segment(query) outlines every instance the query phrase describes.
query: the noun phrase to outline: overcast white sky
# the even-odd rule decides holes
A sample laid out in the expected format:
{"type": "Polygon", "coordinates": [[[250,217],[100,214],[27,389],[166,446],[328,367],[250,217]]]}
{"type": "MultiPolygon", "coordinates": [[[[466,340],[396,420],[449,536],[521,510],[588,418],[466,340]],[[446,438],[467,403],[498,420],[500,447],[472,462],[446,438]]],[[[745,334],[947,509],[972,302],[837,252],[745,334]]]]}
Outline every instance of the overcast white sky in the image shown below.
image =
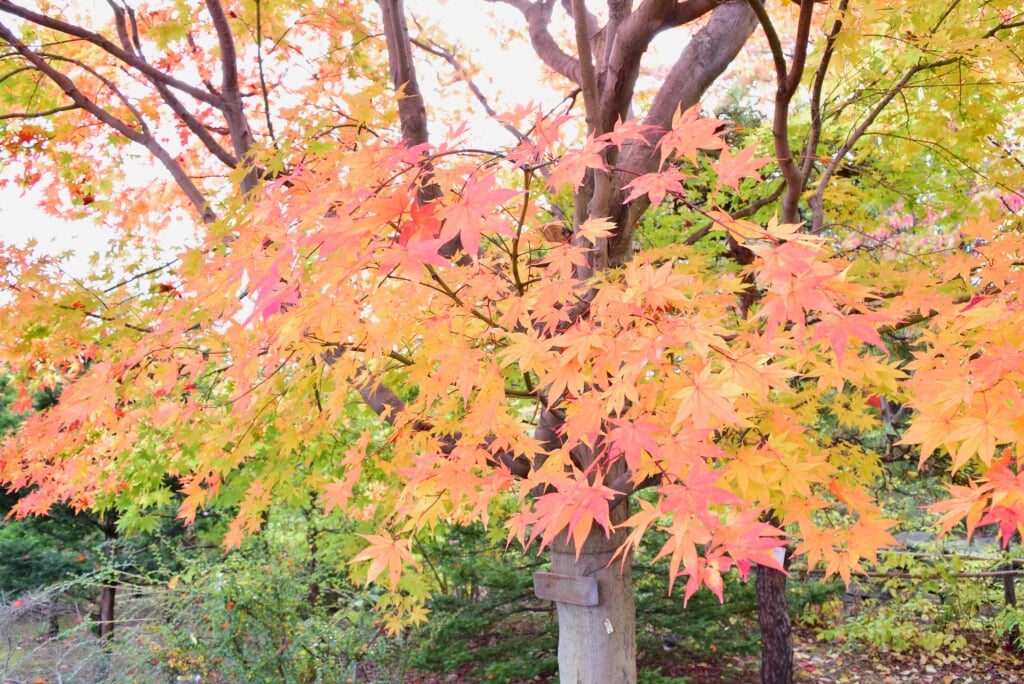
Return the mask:
{"type": "Polygon", "coordinates": [[[20,188],[8,186],[0,189],[0,240],[7,244],[23,246],[32,238],[38,242],[39,250],[45,253],[55,254],[70,250],[76,251],[75,265],[83,267],[87,265],[88,254],[102,250],[105,244],[105,238],[100,238],[97,228],[89,221],[64,221],[47,215],[38,207],[39,199],[36,193],[30,191],[24,194],[20,188]]]}

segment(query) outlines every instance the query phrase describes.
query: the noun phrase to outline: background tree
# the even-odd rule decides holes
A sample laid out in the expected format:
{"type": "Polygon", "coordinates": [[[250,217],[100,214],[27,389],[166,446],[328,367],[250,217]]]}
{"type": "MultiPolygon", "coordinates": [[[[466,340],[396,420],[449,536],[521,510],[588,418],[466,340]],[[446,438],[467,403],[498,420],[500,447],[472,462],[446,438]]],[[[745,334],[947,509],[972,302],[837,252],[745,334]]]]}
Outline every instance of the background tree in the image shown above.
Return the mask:
{"type": "MultiPolygon", "coordinates": [[[[112,255],[121,272],[81,284],[56,278],[51,263],[28,250],[6,249],[13,303],[3,314],[12,338],[2,349],[19,382],[30,387],[70,380],[58,408],[32,419],[4,448],[0,479],[33,492],[19,502],[18,514],[46,512],[55,502],[114,508],[131,520],[142,502],[171,496],[167,473],[180,485],[186,522],[207,504],[237,509],[227,545],[260,528],[270,501],[298,501],[317,489],[325,509],[341,508],[376,527],[362,533],[367,576],[413,594],[384,604],[400,614],[416,604],[416,586],[401,570],[415,561],[409,535],[441,520],[489,519],[511,493],[520,505],[509,521],[511,537],[551,547],[554,573],[598,579],[601,606],[559,605],[561,675],[571,681],[635,680],[629,558],[650,527],[666,528],[671,583],[685,576],[687,598],[702,585],[720,593],[723,571],[757,564],[780,571],[781,525],[800,552],[846,578],[892,538],[864,486],[876,473],[870,453],[853,460],[828,449],[815,430],[823,412],[858,420],[873,395],[902,397],[903,372],[885,358],[881,330],[941,324],[930,305],[951,313],[977,284],[962,264],[958,291],[943,300],[909,283],[922,269],[899,253],[857,268],[827,247],[847,235],[831,218],[826,198],[841,170],[870,191],[854,152],[872,130],[894,135],[884,115],[898,98],[910,124],[935,115],[929,88],[1009,97],[1013,62],[974,59],[981,48],[1006,57],[1018,23],[1012,7],[991,4],[976,17],[957,3],[933,3],[898,14],[882,3],[763,7],[755,2],[609,2],[599,10],[582,2],[507,0],[522,16],[537,54],[583,101],[576,131],[571,113],[522,108],[498,117],[516,140],[505,150],[463,149],[457,129],[432,145],[403,3],[380,0],[381,41],[359,3],[177,6],[173,10],[112,4],[110,25],[0,0],[5,58],[7,152],[22,180],[114,226],[122,237],[112,255]],[[726,142],[728,123],[700,117],[697,102],[761,23],[777,77],[771,130],[775,164],[726,142]],[[634,254],[637,220],[669,193],[701,222],[679,245],[634,254]],[[189,216],[202,239],[172,265],[141,267],[143,234],[189,216]],[[641,64],[656,34],[689,25],[695,29],[653,94],[637,95],[641,64]],[[120,153],[130,142],[144,147],[170,177],[130,194],[120,153]],[[381,421],[349,444],[338,444],[355,393],[381,421]],[[883,52],[900,68],[892,79],[841,70],[883,52]],[[789,123],[805,70],[810,75],[806,126],[789,123]],[[731,272],[715,253],[690,247],[710,234],[724,241],[731,272]],[[751,191],[749,182],[764,165],[773,183],[751,191]],[[811,187],[807,236],[794,224],[809,211],[799,204],[811,187]],[[905,277],[877,280],[891,262],[905,277]],[[761,217],[781,199],[780,222],[761,217]]],[[[1012,443],[1007,430],[980,436],[964,424],[960,458],[992,462],[995,446],[1012,443]]],[[[479,93],[454,51],[417,39],[479,93]]],[[[996,417],[960,398],[959,419],[988,427],[996,417]]],[[[791,680],[791,660],[766,660],[764,681],[791,680]]],[[[941,174],[982,171],[930,155],[921,156],[941,174]]],[[[989,120],[989,132],[1012,162],[1006,125],[989,120]]],[[[873,168],[893,170],[904,147],[893,146],[873,168]]],[[[939,184],[910,183],[902,191],[923,199],[939,184]]],[[[785,620],[765,630],[787,651],[785,620]]],[[[1001,224],[992,220],[976,230],[988,241],[1001,224]]],[[[997,293],[1013,272],[1004,262],[997,293]]],[[[926,282],[951,282],[945,270],[926,282]]],[[[937,149],[930,128],[922,146],[937,149]]]]}

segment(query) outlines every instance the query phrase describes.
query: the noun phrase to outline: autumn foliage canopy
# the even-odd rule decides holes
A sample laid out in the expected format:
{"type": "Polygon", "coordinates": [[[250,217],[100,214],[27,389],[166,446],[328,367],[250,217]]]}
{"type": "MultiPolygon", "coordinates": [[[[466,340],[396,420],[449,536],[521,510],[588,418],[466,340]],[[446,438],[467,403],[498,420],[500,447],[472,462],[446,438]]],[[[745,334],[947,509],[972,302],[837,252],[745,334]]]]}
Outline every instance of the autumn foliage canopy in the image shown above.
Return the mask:
{"type": "MultiPolygon", "coordinates": [[[[511,144],[482,148],[456,109],[449,130],[431,143],[408,145],[400,131],[372,18],[353,4],[226,3],[207,32],[190,16],[191,4],[112,13],[112,49],[84,36],[41,55],[33,46],[68,33],[63,19],[41,20],[3,0],[0,11],[19,20],[3,26],[4,111],[48,114],[1,119],[4,182],[37,188],[48,210],[92,217],[117,237],[84,279],[31,246],[3,245],[0,360],[21,390],[20,411],[39,387],[61,387],[59,404],[28,419],[0,450],[0,485],[23,492],[15,515],[45,514],[54,504],[115,511],[127,531],[151,525],[154,510],[173,501],[186,523],[210,506],[232,511],[227,548],[259,530],[271,506],[315,504],[352,522],[352,572],[412,597],[395,612],[416,611],[414,536],[438,523],[479,521],[505,528],[510,542],[538,549],[563,539],[580,545],[595,530],[623,533],[622,561],[657,529],[668,534],[657,555],[670,559],[669,583],[688,597],[703,586],[720,595],[726,570],[782,566],[774,550],[782,546],[846,580],[895,539],[871,492],[884,455],[836,438],[835,425],[865,431],[882,425],[884,405],[905,405],[910,427],[896,438],[955,473],[948,499],[933,504],[942,529],[998,523],[1004,542],[1024,525],[1024,406],[1024,310],[1021,303],[1020,169],[1014,169],[1019,112],[1008,107],[994,120],[956,109],[1010,98],[1020,84],[988,78],[1013,70],[991,44],[1021,18],[1009,7],[892,14],[883,2],[818,4],[812,13],[812,54],[841,63],[836,75],[808,73],[826,113],[794,201],[813,200],[797,223],[780,219],[772,192],[792,180],[769,131],[761,135],[698,106],[678,107],[664,127],[623,116],[613,126],[584,125],[569,102],[517,106],[493,115],[513,135],[511,144]],[[599,262],[622,225],[602,214],[573,221],[573,199],[646,141],[657,161],[621,184],[626,202],[650,203],[632,258],[599,262]],[[902,52],[872,88],[852,65],[873,61],[896,41],[902,52]],[[129,150],[145,148],[167,171],[134,184],[129,150]],[[670,242],[646,239],[643,232],[673,212],[686,217],[670,242]],[[196,234],[162,263],[152,247],[184,225],[196,234]],[[221,22],[237,37],[234,75],[219,83],[227,56],[221,22]],[[882,135],[869,156],[856,126],[866,113],[882,135]],[[882,113],[897,94],[907,99],[907,121],[882,113]],[[117,50],[129,53],[138,72],[126,76],[117,50]],[[855,92],[867,99],[867,110],[851,111],[855,92]],[[49,70],[75,81],[71,94],[49,70]],[[245,140],[231,117],[247,117],[245,140]],[[932,104],[912,101],[931,87],[932,104]]],[[[784,37],[796,28],[798,7],[769,6],[784,37]]],[[[815,129],[798,121],[789,136],[815,129]]]]}

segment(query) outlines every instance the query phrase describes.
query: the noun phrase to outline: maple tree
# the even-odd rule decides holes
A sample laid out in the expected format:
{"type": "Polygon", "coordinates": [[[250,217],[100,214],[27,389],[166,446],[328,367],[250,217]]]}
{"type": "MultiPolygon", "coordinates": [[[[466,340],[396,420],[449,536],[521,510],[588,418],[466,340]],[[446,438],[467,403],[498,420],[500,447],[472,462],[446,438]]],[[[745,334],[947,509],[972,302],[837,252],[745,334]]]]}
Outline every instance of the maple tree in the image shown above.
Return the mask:
{"type": "Polygon", "coordinates": [[[96,218],[119,237],[87,281],[64,276],[57,258],[5,244],[2,357],[25,401],[34,387],[62,386],[59,405],[30,417],[0,451],[0,483],[30,492],[16,505],[18,515],[43,514],[55,503],[116,512],[122,527],[145,526],[148,508],[180,492],[185,522],[210,505],[235,511],[226,547],[261,529],[268,507],[304,501],[313,490],[325,512],[356,519],[361,547],[347,560],[359,578],[391,588],[379,607],[395,625],[424,617],[412,538],[437,523],[499,520],[520,544],[550,550],[553,573],[599,580],[601,606],[559,605],[561,675],[565,681],[635,681],[630,558],[652,528],[669,533],[660,552],[685,600],[703,586],[721,596],[724,573],[757,567],[766,682],[792,681],[781,548],[847,580],[894,539],[867,487],[878,474],[877,454],[832,442],[821,431],[822,415],[856,426],[878,419],[870,403],[881,396],[914,409],[904,443],[951,454],[953,470],[972,477],[935,506],[944,527],[998,523],[1007,541],[1024,513],[1019,477],[1021,343],[1017,294],[1021,170],[1015,136],[1021,120],[1013,43],[1023,15],[1015,4],[804,2],[612,0],[604,3],[504,0],[558,87],[576,93],[560,106],[521,105],[496,113],[463,56],[437,33],[411,39],[403,2],[355,3],[109,3],[108,18],[0,0],[4,180],[39,189],[48,208],[96,218]],[[432,140],[416,65],[438,58],[513,138],[501,149],[481,149],[460,122],[432,140]],[[745,85],[767,84],[770,124],[736,147],[732,123],[704,113],[699,102],[755,32],[745,85]],[[690,229],[664,246],[637,249],[640,221],[672,201],[690,229]],[[689,40],[650,90],[640,74],[652,40],[665,31],[689,32],[689,40]],[[197,238],[177,259],[155,264],[150,245],[169,228],[192,226],[197,238]],[[142,148],[164,171],[139,185],[124,157],[142,148]],[[908,364],[887,354],[896,336],[914,351],[908,364]]]}

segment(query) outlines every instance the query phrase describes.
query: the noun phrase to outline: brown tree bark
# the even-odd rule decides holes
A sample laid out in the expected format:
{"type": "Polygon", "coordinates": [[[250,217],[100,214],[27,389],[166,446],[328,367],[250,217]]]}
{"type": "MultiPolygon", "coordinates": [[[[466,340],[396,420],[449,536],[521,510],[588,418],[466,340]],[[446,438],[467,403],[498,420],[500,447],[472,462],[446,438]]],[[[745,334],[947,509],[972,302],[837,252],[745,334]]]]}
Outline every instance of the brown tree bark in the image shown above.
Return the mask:
{"type": "Polygon", "coordinates": [[[99,636],[103,639],[108,639],[112,638],[114,632],[115,616],[116,585],[109,583],[102,587],[99,605],[99,636]]]}
{"type": "Polygon", "coordinates": [[[756,593],[758,609],[758,619],[762,637],[761,652],[761,684],[791,684],[794,680],[791,627],[785,595],[786,575],[778,570],[759,565],[756,569],[756,593]]]}
{"type": "MultiPolygon", "coordinates": [[[[113,637],[115,622],[115,611],[117,583],[113,578],[103,584],[99,601],[99,636],[103,639],[109,639],[113,637]]],[[[116,522],[116,515],[107,513],[103,516],[97,524],[104,535],[104,553],[110,558],[115,552],[114,545],[118,537],[116,522]]]]}

